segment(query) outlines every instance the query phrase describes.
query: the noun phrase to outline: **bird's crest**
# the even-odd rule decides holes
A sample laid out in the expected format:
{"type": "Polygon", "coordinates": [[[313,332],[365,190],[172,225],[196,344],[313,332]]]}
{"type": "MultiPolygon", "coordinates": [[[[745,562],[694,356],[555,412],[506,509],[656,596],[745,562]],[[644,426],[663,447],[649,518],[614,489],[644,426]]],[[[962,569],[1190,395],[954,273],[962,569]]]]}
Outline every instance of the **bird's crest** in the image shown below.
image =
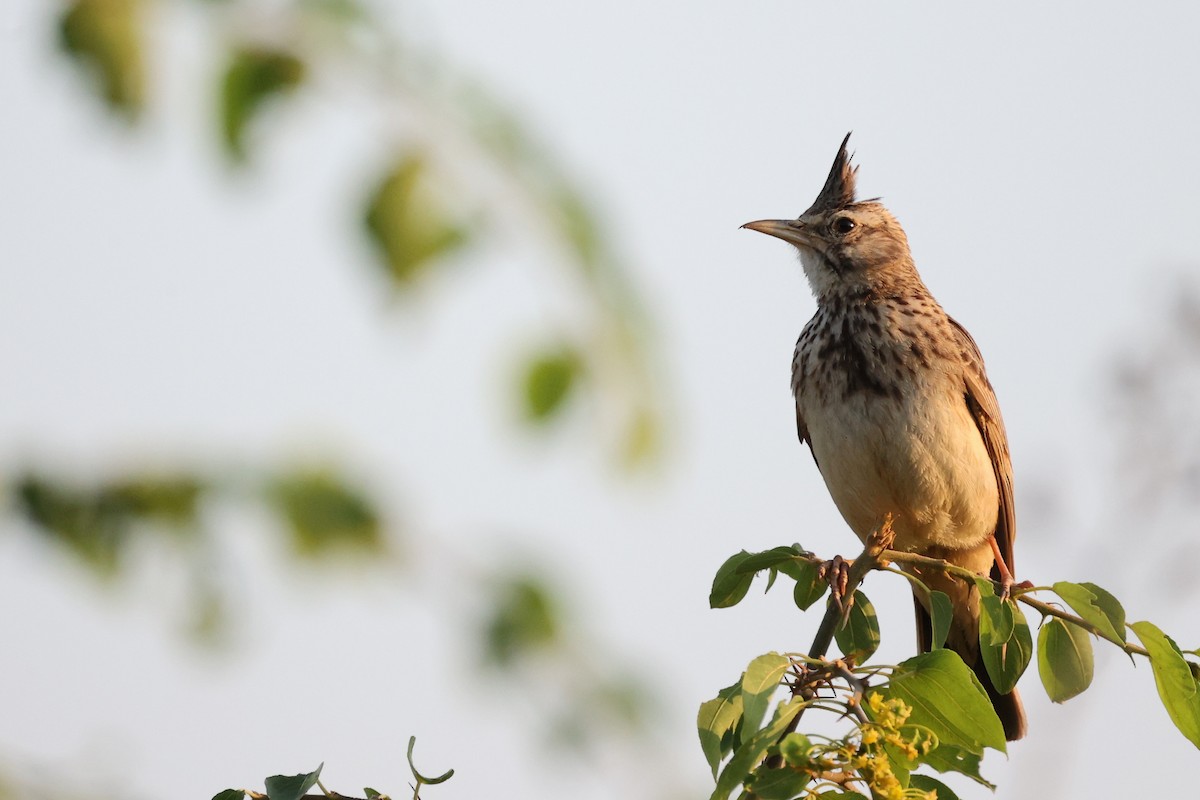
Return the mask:
{"type": "Polygon", "coordinates": [[[852,155],[847,153],[847,144],[851,134],[848,133],[841,144],[823,188],[810,208],[802,216],[830,211],[850,205],[856,201],[856,180],[857,166],[851,166],[852,155]]]}

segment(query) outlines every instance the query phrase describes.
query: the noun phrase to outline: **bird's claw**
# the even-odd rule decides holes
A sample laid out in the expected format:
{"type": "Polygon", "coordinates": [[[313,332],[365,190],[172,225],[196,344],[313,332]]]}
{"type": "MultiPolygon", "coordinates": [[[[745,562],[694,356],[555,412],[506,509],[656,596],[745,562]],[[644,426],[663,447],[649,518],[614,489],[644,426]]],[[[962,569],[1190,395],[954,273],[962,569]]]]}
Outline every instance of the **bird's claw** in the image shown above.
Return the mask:
{"type": "Polygon", "coordinates": [[[839,555],[821,564],[818,568],[818,576],[829,584],[832,601],[844,617],[848,613],[852,599],[847,600],[846,593],[848,588],[850,564],[839,555]]]}

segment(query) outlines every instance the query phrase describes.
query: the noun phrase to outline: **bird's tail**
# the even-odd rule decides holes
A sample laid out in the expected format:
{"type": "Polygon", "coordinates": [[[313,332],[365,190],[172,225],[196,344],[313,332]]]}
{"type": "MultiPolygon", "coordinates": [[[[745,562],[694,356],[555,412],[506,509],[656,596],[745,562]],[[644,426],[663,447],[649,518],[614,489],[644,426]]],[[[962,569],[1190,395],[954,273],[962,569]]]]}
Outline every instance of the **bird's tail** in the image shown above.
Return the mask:
{"type": "MultiPolygon", "coordinates": [[[[1026,732],[1026,718],[1020,696],[1016,689],[1007,694],[999,693],[987,671],[978,649],[978,620],[975,616],[973,630],[955,620],[945,646],[957,653],[974,672],[985,690],[1003,726],[1006,740],[1014,741],[1022,738],[1026,732]]],[[[914,598],[918,643],[922,652],[927,652],[930,648],[932,636],[931,618],[928,612],[915,595],[914,598]]]]}

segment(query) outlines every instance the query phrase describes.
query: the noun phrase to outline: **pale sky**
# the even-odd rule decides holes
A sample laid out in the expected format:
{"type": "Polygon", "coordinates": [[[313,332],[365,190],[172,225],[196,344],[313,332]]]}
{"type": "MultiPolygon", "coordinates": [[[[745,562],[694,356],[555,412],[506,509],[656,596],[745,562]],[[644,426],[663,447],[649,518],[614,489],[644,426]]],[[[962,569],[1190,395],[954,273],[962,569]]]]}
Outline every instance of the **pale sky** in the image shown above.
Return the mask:
{"type": "MultiPolygon", "coordinates": [[[[753,596],[735,610],[707,610],[708,581],[730,553],[796,542],[827,555],[856,549],[796,433],[787,382],[792,344],[814,306],[794,256],[783,243],[737,228],[753,218],[795,216],[813,200],[844,132],[852,130],[863,196],[880,195],[905,227],[926,284],[981,345],[1006,418],[1017,476],[1018,578],[1097,581],[1125,601],[1131,620],[1152,619],[1188,648],[1200,645],[1195,597],[1156,580],[1165,534],[1116,524],[1111,423],[1104,372],[1114,353],[1149,347],[1180,276],[1199,275],[1200,7],[1166,3],[1007,3],[982,11],[958,4],[784,3],[489,3],[440,0],[395,14],[410,38],[439,50],[508,101],[590,191],[654,316],[672,422],[668,457],[655,476],[619,477],[580,418],[549,437],[523,435],[506,400],[513,365],[544,324],[569,324],[570,297],[543,251],[513,232],[428,281],[414,303],[386,304],[357,230],[358,187],[387,154],[375,108],[316,89],[267,122],[257,163],[243,176],[223,168],[205,103],[210,62],[194,10],[164,14],[158,101],[144,126],[130,134],[108,119],[53,48],[51,3],[9,0],[0,9],[0,375],[0,463],[9,468],[34,460],[82,473],[179,455],[264,462],[298,452],[330,452],[363,469],[412,530],[488,558],[540,546],[588,610],[590,630],[644,666],[666,691],[662,728],[675,748],[634,769],[659,769],[699,796],[711,788],[694,732],[695,710],[761,652],[806,648],[818,620],[789,611],[784,595],[753,596]]],[[[30,764],[104,776],[126,796],[195,798],[326,760],[330,787],[345,792],[365,783],[402,794],[404,742],[414,732],[431,771],[455,766],[458,776],[425,796],[635,797],[658,781],[625,766],[579,772],[539,764],[536,744],[512,735],[509,717],[528,714],[478,685],[465,655],[419,600],[431,591],[389,586],[385,579],[280,569],[264,539],[238,536],[262,521],[232,514],[219,521],[233,545],[228,579],[246,589],[233,650],[201,654],[176,631],[177,569],[153,551],[132,584],[105,592],[66,556],[17,530],[0,537],[0,663],[0,771],[30,764]],[[367,649],[379,657],[348,665],[345,655],[367,649]]],[[[1060,707],[1047,702],[1034,668],[1022,680],[1031,734],[984,767],[1002,798],[1174,795],[1200,757],[1158,705],[1149,668],[1097,644],[1097,678],[1088,693],[1060,707]]],[[[884,622],[883,662],[911,655],[910,606],[902,581],[874,575],[866,586],[884,622]]],[[[1190,546],[1194,521],[1155,519],[1190,546]]],[[[988,793],[957,782],[964,798],[988,793]]]]}

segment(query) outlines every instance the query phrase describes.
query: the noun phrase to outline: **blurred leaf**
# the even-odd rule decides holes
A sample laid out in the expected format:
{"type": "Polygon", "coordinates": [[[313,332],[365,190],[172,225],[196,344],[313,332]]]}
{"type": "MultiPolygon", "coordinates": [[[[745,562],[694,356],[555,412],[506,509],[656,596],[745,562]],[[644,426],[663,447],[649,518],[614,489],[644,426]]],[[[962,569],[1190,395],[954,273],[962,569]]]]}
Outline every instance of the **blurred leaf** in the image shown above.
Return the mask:
{"type": "Polygon", "coordinates": [[[1183,735],[1200,749],[1200,687],[1176,643],[1156,626],[1146,620],[1130,625],[1148,652],[1159,696],[1171,719],[1183,735]]]}
{"type": "Polygon", "coordinates": [[[950,788],[940,781],[930,776],[921,774],[914,774],[910,776],[909,785],[910,789],[916,789],[926,793],[930,792],[934,792],[937,800],[959,800],[958,795],[953,792],[950,788]]]}
{"type": "Polygon", "coordinates": [[[554,197],[553,205],[559,216],[560,228],[565,238],[575,250],[580,263],[587,269],[594,268],[600,259],[602,237],[599,233],[594,215],[580,193],[561,185],[554,197]]]}
{"type": "Polygon", "coordinates": [[[956,653],[946,649],[939,649],[908,659],[897,666],[882,692],[887,699],[901,699],[913,709],[907,722],[928,728],[942,743],[963,748],[973,753],[981,753],[985,746],[1004,752],[1006,748],[1003,728],[984,689],[977,678],[956,653]]]}
{"type": "Polygon", "coordinates": [[[1125,625],[1125,612],[1119,601],[1105,590],[1093,583],[1073,583],[1060,581],[1054,584],[1052,588],[1080,617],[1115,640],[1122,642],[1126,642],[1125,625]]]}
{"type": "Polygon", "coordinates": [[[64,544],[101,574],[112,576],[137,524],[156,523],[161,530],[192,532],[203,485],[195,477],[148,473],[122,479],[94,488],[79,488],[62,481],[30,473],[15,482],[16,507],[37,529],[64,544]]]}
{"type": "Polygon", "coordinates": [[[437,203],[428,184],[427,168],[423,159],[412,155],[403,157],[393,165],[380,181],[367,203],[365,222],[369,235],[380,251],[390,278],[397,287],[406,288],[436,259],[461,246],[467,239],[466,230],[452,223],[441,205],[437,203]]]}
{"type": "Polygon", "coordinates": [[[110,485],[103,490],[110,501],[130,515],[179,527],[184,527],[194,522],[203,486],[197,478],[189,476],[179,476],[146,474],[119,481],[110,485]]]}
{"type": "Polygon", "coordinates": [[[215,795],[211,800],[244,800],[246,794],[244,790],[238,789],[227,789],[215,795]]]}
{"type": "Polygon", "coordinates": [[[720,761],[729,750],[726,734],[735,728],[743,717],[743,696],[740,683],[721,690],[717,697],[702,704],[697,717],[697,728],[703,752],[715,778],[720,761]]]}
{"type": "Polygon", "coordinates": [[[727,559],[718,570],[714,578],[709,598],[710,608],[721,608],[732,607],[738,603],[745,597],[754,578],[754,574],[739,574],[737,568],[752,555],[743,550],[727,559]]]}
{"type": "Polygon", "coordinates": [[[835,639],[839,648],[846,658],[852,659],[858,664],[863,664],[874,654],[880,643],[880,629],[875,609],[865,594],[860,590],[856,590],[853,595],[851,608],[844,623],[835,629],[835,639]]]}
{"type": "Polygon", "coordinates": [[[492,613],[485,626],[486,657],[489,662],[505,667],[527,652],[546,648],[557,640],[559,629],[559,615],[551,594],[541,581],[529,576],[514,576],[498,587],[490,605],[492,613]]]}
{"type": "Polygon", "coordinates": [[[356,0],[301,0],[302,7],[342,22],[360,22],[367,21],[370,16],[366,8],[356,0]]]}
{"type": "Polygon", "coordinates": [[[332,472],[318,469],[299,469],[277,478],[269,488],[269,497],[285,520],[291,533],[294,547],[299,554],[309,556],[320,555],[332,549],[378,550],[383,542],[382,525],[377,512],[367,499],[332,472]]]}
{"type": "Polygon", "coordinates": [[[100,572],[111,576],[115,571],[130,530],[119,508],[101,503],[98,495],[71,488],[32,474],[18,480],[15,490],[18,508],[38,530],[60,541],[100,572]]]}
{"type": "Polygon", "coordinates": [[[276,775],[265,779],[265,792],[269,800],[299,800],[316,784],[323,767],[323,763],[312,772],[293,776],[276,775]]]}
{"type": "Polygon", "coordinates": [[[560,345],[531,360],[525,371],[523,389],[525,413],[528,419],[536,423],[546,422],[560,410],[580,375],[583,362],[578,352],[567,345],[560,345]]]}
{"type": "MultiPolygon", "coordinates": [[[[993,596],[994,601],[1005,611],[999,614],[995,608],[990,612],[982,612],[980,616],[979,641],[980,651],[988,674],[998,692],[1006,694],[1012,691],[1030,662],[1033,652],[1032,638],[1026,619],[1014,600],[1008,600],[1002,603],[993,596]],[[999,635],[993,626],[998,616],[1008,628],[1008,637],[998,643],[999,635]]],[[[981,611],[985,606],[981,602],[981,611]]]]}
{"type": "Polygon", "coordinates": [[[245,137],[247,126],[268,100],[293,90],[304,80],[306,70],[304,63],[293,54],[282,50],[259,47],[244,47],[234,51],[230,56],[221,81],[221,121],[224,144],[228,155],[237,162],[246,159],[245,137]]]}
{"type": "Polygon", "coordinates": [[[657,411],[649,406],[641,406],[634,411],[624,433],[624,441],[622,447],[622,459],[627,466],[634,466],[647,462],[662,449],[662,422],[657,411]]]}
{"type": "Polygon", "coordinates": [[[144,105],[146,77],[143,57],[142,0],[75,0],[68,5],[59,22],[60,42],[65,52],[79,64],[94,74],[101,94],[111,110],[131,120],[138,115],[144,105]]]}
{"type": "Polygon", "coordinates": [[[931,649],[939,649],[944,646],[953,618],[953,607],[948,595],[940,591],[930,591],[929,602],[931,633],[931,649]]]}
{"type": "Polygon", "coordinates": [[[758,731],[770,702],[772,696],[779,687],[781,679],[791,663],[789,659],[781,654],[772,652],[758,657],[751,661],[744,673],[741,682],[741,691],[743,699],[744,736],[758,731]]]}
{"type": "Polygon", "coordinates": [[[1038,659],[1039,673],[1048,696],[1053,702],[1062,703],[1087,689],[1093,678],[1093,655],[1090,634],[1077,626],[1052,617],[1043,624],[1038,637],[1038,659]]]}
{"type": "Polygon", "coordinates": [[[375,798],[384,796],[381,793],[374,789],[366,786],[363,790],[365,798],[368,800],[372,800],[375,798]]]}
{"type": "Polygon", "coordinates": [[[720,774],[710,800],[726,800],[736,787],[744,781],[755,766],[785,731],[793,718],[802,710],[805,704],[797,697],[790,701],[779,705],[770,724],[741,744],[720,774]]]}

